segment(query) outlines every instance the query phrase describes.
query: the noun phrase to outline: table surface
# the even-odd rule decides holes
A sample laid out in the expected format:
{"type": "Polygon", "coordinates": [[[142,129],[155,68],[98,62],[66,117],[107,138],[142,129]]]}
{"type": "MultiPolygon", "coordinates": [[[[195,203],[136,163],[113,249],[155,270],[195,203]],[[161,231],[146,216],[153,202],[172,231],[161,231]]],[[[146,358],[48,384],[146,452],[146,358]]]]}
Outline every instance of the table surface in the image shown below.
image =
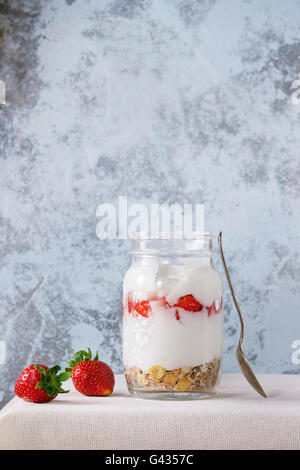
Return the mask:
{"type": "Polygon", "coordinates": [[[25,402],[17,397],[12,399],[0,412],[0,449],[97,449],[101,450],[142,449],[154,450],[213,449],[300,449],[300,375],[258,375],[268,396],[267,400],[256,394],[240,374],[226,374],[222,376],[218,394],[214,397],[206,400],[185,401],[146,400],[133,397],[127,392],[124,376],[117,375],[114,393],[108,397],[87,397],[75,391],[69,382],[70,394],[62,395],[49,404],[36,404],[25,402]]]}

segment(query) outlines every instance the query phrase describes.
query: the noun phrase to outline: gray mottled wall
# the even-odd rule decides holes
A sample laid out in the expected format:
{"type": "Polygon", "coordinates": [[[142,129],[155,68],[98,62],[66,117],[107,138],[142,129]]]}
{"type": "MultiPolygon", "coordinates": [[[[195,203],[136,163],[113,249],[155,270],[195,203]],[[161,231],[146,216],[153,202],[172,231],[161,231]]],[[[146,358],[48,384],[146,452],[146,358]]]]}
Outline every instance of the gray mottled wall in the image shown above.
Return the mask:
{"type": "MultiPolygon", "coordinates": [[[[300,367],[291,362],[291,341],[300,338],[299,306],[299,217],[300,175],[299,142],[300,106],[291,102],[291,83],[300,77],[300,2],[296,0],[212,0],[38,1],[0,0],[0,77],[7,85],[7,105],[0,112],[0,338],[6,345],[6,364],[0,365],[0,385],[2,404],[11,396],[14,382],[23,365],[37,361],[50,363],[63,362],[77,347],[99,347],[101,357],[113,365],[115,371],[121,371],[121,280],[129,262],[127,241],[99,241],[95,235],[97,206],[104,202],[115,202],[119,195],[127,195],[131,202],[205,203],[207,229],[224,231],[224,245],[246,321],[246,350],[257,372],[299,373],[300,367]]],[[[233,352],[238,338],[238,321],[227,291],[225,297],[225,318],[224,371],[238,371],[233,352]]]]}

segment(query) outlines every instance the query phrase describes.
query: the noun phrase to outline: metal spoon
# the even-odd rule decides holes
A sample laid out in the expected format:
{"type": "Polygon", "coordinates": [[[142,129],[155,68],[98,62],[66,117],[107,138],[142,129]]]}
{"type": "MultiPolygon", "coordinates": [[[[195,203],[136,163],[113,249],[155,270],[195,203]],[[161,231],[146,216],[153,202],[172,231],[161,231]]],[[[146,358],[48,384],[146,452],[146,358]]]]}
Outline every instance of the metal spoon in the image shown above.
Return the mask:
{"type": "Polygon", "coordinates": [[[229,273],[226,264],[222,247],[222,232],[220,232],[218,237],[218,241],[222,262],[225,272],[230,291],[239,317],[241,330],[240,331],[240,336],[239,341],[236,352],[237,359],[241,370],[244,376],[251,386],[263,397],[268,398],[264,391],[262,387],[258,381],[247,360],[242,350],[241,346],[243,342],[244,336],[244,324],[242,316],[234,291],[229,273]]]}

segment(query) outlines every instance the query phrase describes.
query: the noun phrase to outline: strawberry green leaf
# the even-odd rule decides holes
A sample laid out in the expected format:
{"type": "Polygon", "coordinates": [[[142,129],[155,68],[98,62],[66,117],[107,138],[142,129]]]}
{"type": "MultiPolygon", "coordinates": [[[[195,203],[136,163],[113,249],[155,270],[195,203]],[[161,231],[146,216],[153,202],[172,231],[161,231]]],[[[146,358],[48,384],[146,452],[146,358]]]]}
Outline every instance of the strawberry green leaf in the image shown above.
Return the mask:
{"type": "MultiPolygon", "coordinates": [[[[73,360],[66,363],[71,367],[69,368],[73,369],[77,364],[77,362],[73,360]]],[[[68,368],[64,369],[67,370],[67,369],[68,368]]]]}
{"type": "Polygon", "coordinates": [[[63,382],[71,378],[71,372],[67,371],[65,372],[63,372],[58,375],[57,378],[59,381],[63,382]]]}
{"type": "Polygon", "coordinates": [[[85,350],[80,350],[79,353],[83,356],[87,358],[89,361],[91,357],[90,350],[88,347],[88,352],[84,351],[85,350]]]}
{"type": "Polygon", "coordinates": [[[76,362],[77,363],[82,362],[84,359],[84,357],[82,353],[80,352],[82,351],[78,351],[78,352],[74,354],[74,359],[76,362]]]}
{"type": "Polygon", "coordinates": [[[49,397],[55,397],[59,393],[67,393],[68,391],[62,389],[61,384],[66,380],[71,377],[69,372],[63,372],[57,375],[57,374],[61,369],[60,365],[56,365],[46,370],[42,367],[36,364],[32,365],[41,373],[41,377],[40,381],[36,385],[35,389],[42,389],[46,392],[49,397]]]}
{"type": "Polygon", "coordinates": [[[66,370],[64,371],[68,372],[73,369],[76,365],[80,363],[80,362],[87,361],[95,360],[95,361],[99,360],[98,351],[96,354],[93,360],[92,357],[92,353],[90,348],[88,348],[87,351],[83,350],[81,350],[75,353],[73,357],[74,359],[72,360],[67,362],[67,363],[69,367],[64,369],[66,370]]]}
{"type": "Polygon", "coordinates": [[[46,376],[46,370],[38,364],[32,364],[32,366],[36,368],[41,374],[42,376],[46,376]]]}
{"type": "Polygon", "coordinates": [[[57,366],[54,366],[48,369],[48,373],[52,375],[52,374],[55,375],[56,375],[59,370],[61,369],[59,365],[55,365],[57,366]]]}
{"type": "Polygon", "coordinates": [[[92,360],[92,353],[90,348],[88,348],[88,357],[87,355],[88,359],[88,360],[92,360]]]}

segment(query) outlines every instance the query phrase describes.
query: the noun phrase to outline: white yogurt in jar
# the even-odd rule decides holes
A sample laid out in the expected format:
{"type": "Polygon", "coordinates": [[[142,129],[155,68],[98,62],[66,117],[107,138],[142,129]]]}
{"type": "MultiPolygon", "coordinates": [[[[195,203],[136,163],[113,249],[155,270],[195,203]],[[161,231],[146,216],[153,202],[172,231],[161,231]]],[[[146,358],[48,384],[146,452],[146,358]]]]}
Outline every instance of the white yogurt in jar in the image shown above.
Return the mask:
{"type": "Polygon", "coordinates": [[[143,370],[147,370],[154,365],[159,365],[168,370],[172,370],[186,366],[192,367],[211,362],[215,359],[221,359],[222,353],[223,318],[221,304],[223,289],[223,284],[220,276],[210,263],[203,264],[188,260],[184,264],[176,265],[151,262],[138,266],[132,265],[127,272],[124,279],[124,294],[123,351],[125,367],[138,367],[143,370]],[[145,317],[141,315],[133,314],[128,309],[127,295],[132,295],[135,302],[142,301],[148,301],[150,308],[149,316],[145,317]],[[200,311],[189,311],[175,305],[183,296],[193,296],[202,306],[200,311]],[[161,301],[162,297],[166,301],[165,307],[161,301]]]}

